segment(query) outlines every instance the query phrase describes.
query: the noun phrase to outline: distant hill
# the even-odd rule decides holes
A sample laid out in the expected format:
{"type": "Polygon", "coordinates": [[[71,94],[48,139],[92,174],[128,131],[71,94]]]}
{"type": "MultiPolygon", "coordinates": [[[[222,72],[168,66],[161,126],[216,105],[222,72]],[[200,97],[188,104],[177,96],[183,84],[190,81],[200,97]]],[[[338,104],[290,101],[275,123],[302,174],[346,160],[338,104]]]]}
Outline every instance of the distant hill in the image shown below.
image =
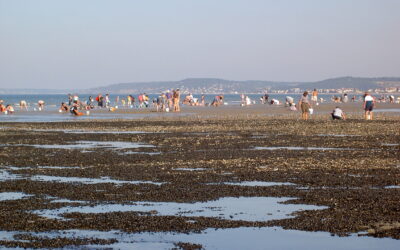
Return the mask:
{"type": "MultiPolygon", "coordinates": [[[[103,93],[107,92],[116,94],[135,93],[158,93],[179,88],[182,92],[201,93],[229,93],[242,92],[247,93],[264,91],[278,86],[280,83],[265,81],[238,81],[210,78],[190,78],[185,80],[177,81],[145,82],[125,83],[115,84],[103,87],[88,89],[84,92],[91,93],[103,93]]],[[[288,82],[285,86],[290,85],[288,82]]]]}
{"type": "Polygon", "coordinates": [[[260,81],[254,80],[242,81],[228,80],[213,78],[190,78],[179,81],[138,82],[113,84],[106,86],[94,88],[77,90],[26,89],[0,89],[0,94],[64,94],[69,93],[92,94],[102,93],[119,94],[136,94],[140,93],[155,94],[178,88],[184,93],[203,94],[218,94],[222,93],[226,94],[247,93],[262,93],[279,90],[301,91],[315,89],[340,89],[344,88],[349,89],[357,89],[363,91],[371,89],[394,87],[400,88],[400,77],[379,77],[375,78],[353,77],[342,77],[313,82],[292,82],[260,81]]]}
{"type": "Polygon", "coordinates": [[[117,94],[140,93],[146,93],[151,94],[164,92],[166,90],[179,88],[183,92],[189,92],[197,94],[206,93],[204,94],[233,93],[262,93],[266,91],[277,90],[287,90],[297,88],[301,90],[314,89],[331,89],[352,88],[364,91],[364,90],[388,87],[400,87],[400,77],[363,78],[361,77],[341,77],[314,82],[283,82],[248,80],[250,81],[239,81],[210,78],[191,78],[179,81],[142,82],[130,83],[122,83],[101,87],[84,90],[83,93],[110,93],[117,94]]]}
{"type": "Polygon", "coordinates": [[[303,89],[309,89],[313,88],[324,89],[353,88],[361,90],[365,90],[378,88],[385,87],[400,87],[400,77],[389,77],[373,78],[351,77],[342,77],[338,78],[334,78],[316,82],[306,83],[301,83],[296,87],[303,89]]]}
{"type": "Polygon", "coordinates": [[[25,89],[19,88],[21,89],[0,89],[0,95],[14,95],[12,94],[19,95],[33,95],[40,94],[44,95],[49,94],[62,94],[69,93],[71,90],[50,89],[25,89]]]}

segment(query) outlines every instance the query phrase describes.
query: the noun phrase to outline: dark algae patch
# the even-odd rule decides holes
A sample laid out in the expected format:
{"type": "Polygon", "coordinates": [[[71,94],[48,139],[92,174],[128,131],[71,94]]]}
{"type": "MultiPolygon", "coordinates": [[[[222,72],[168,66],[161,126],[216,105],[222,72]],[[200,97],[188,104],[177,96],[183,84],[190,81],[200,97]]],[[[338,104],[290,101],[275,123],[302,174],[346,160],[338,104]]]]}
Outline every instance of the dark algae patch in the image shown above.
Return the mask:
{"type": "MultiPolygon", "coordinates": [[[[115,230],[126,233],[161,232],[198,233],[211,228],[220,229],[247,227],[278,227],[312,232],[321,231],[341,236],[357,234],[361,236],[399,239],[400,221],[400,188],[384,188],[400,186],[400,149],[397,145],[400,141],[399,119],[395,117],[383,120],[367,121],[350,119],[344,122],[335,122],[317,119],[306,122],[293,119],[239,115],[234,118],[224,117],[213,119],[198,117],[187,117],[125,121],[121,120],[109,121],[33,123],[3,123],[8,128],[0,130],[0,193],[25,193],[24,198],[0,200],[0,231],[16,232],[12,239],[0,239],[0,245],[7,247],[38,248],[54,248],[75,246],[106,245],[111,247],[121,239],[116,238],[86,237],[50,237],[35,235],[34,232],[50,232],[56,230],[88,230],[106,232],[115,230]],[[60,215],[63,219],[41,216],[40,211],[60,209],[64,207],[96,206],[110,204],[131,205],[137,202],[153,202],[193,203],[219,200],[225,197],[286,197],[282,205],[300,204],[322,206],[314,210],[300,209],[286,218],[261,221],[236,220],[223,217],[224,210],[218,207],[207,208],[222,217],[194,216],[188,210],[177,215],[162,215],[157,209],[145,211],[102,211],[98,213],[67,212],[60,215]],[[39,147],[31,145],[73,145],[80,141],[129,143],[137,146],[116,148],[89,146],[83,147],[39,147]],[[255,182],[290,183],[290,185],[230,185],[230,183],[255,182]],[[47,180],[42,176],[57,177],[71,177],[72,182],[47,180]],[[96,131],[96,133],[64,133],[63,130],[96,131]],[[80,182],[78,178],[101,180],[97,182],[80,182]],[[112,133],[108,131],[120,131],[125,133],[112,133]]],[[[177,249],[203,249],[203,245],[182,240],[171,245],[177,249]]]]}

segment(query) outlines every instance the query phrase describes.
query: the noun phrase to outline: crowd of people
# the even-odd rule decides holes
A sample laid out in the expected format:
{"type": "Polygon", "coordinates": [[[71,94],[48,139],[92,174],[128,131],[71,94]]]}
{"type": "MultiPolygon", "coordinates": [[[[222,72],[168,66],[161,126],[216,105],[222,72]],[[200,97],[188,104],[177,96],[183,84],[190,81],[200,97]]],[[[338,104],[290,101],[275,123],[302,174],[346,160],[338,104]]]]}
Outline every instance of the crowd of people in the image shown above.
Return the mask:
{"type": "Polygon", "coordinates": [[[4,101],[2,100],[0,100],[0,112],[6,114],[13,114],[14,112],[14,107],[11,105],[10,104],[4,105],[4,101]]]}
{"type": "MultiPolygon", "coordinates": [[[[68,94],[68,102],[62,102],[59,108],[59,113],[65,113],[69,112],[74,115],[79,116],[86,114],[89,115],[91,110],[97,108],[106,109],[110,111],[114,111],[118,109],[120,105],[126,108],[155,108],[157,112],[180,112],[180,105],[195,106],[209,106],[218,107],[222,105],[227,104],[224,100],[224,95],[216,95],[210,103],[206,103],[204,94],[199,98],[195,97],[190,93],[185,95],[181,102],[181,94],[178,88],[173,90],[167,90],[151,100],[147,94],[143,93],[136,96],[130,95],[121,98],[118,96],[111,100],[110,94],[99,94],[95,97],[89,96],[87,100],[83,101],[75,93],[74,95],[68,94]]],[[[294,98],[290,96],[286,96],[284,106],[293,111],[301,110],[301,119],[308,120],[313,113],[314,107],[326,101],[322,98],[318,98],[318,92],[315,88],[310,94],[306,91],[302,94],[297,103],[294,98]]],[[[373,120],[373,111],[377,102],[385,102],[394,103],[400,102],[392,95],[386,96],[382,95],[380,98],[373,97],[370,93],[366,92],[362,98],[363,104],[364,116],[366,120],[373,120]]],[[[346,115],[340,106],[336,106],[331,114],[332,120],[346,120],[346,115]]],[[[281,101],[270,97],[267,93],[260,97],[260,104],[281,105],[281,101]]],[[[6,114],[12,114],[16,111],[13,106],[9,104],[5,105],[3,100],[0,100],[0,112],[6,114]]],[[[332,96],[332,103],[345,103],[349,102],[349,95],[345,93],[341,96],[332,96]]],[[[241,94],[241,106],[247,106],[256,104],[255,100],[251,100],[249,96],[241,94]]],[[[34,107],[34,111],[41,111],[45,109],[45,101],[39,100],[36,107],[34,107]]],[[[20,110],[28,111],[28,106],[26,100],[21,100],[19,104],[20,110]]],[[[354,95],[350,100],[352,102],[359,101],[354,95]]]]}

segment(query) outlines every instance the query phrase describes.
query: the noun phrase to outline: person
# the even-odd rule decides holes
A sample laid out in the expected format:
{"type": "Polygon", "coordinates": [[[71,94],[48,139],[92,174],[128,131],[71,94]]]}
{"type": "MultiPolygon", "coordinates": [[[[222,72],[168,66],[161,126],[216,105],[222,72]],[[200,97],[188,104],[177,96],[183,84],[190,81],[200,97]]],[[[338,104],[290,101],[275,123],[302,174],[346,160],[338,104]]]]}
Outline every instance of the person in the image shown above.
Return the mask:
{"type": "Polygon", "coordinates": [[[94,103],[93,105],[94,101],[94,98],[91,96],[90,95],[86,103],[86,108],[87,110],[94,109],[94,103]]]}
{"type": "Polygon", "coordinates": [[[245,106],[246,104],[246,99],[244,98],[246,98],[244,94],[241,94],[241,106],[245,106]]]}
{"type": "Polygon", "coordinates": [[[83,114],[83,113],[78,111],[79,105],[78,106],[78,101],[73,101],[73,104],[70,109],[71,114],[78,116],[82,116],[83,114]]]}
{"type": "Polygon", "coordinates": [[[212,101],[211,106],[217,107],[222,103],[221,101],[221,97],[222,96],[219,95],[215,96],[213,102],[212,101]]]}
{"type": "Polygon", "coordinates": [[[115,105],[118,106],[119,104],[120,97],[118,95],[115,100],[115,105]]]}
{"type": "Polygon", "coordinates": [[[331,114],[333,120],[345,120],[346,118],[345,114],[342,109],[338,106],[336,106],[336,107],[331,114]]]}
{"type": "Polygon", "coordinates": [[[294,99],[292,97],[288,96],[286,96],[286,103],[285,104],[290,107],[292,106],[293,103],[294,105],[294,99]]]}
{"type": "Polygon", "coordinates": [[[6,111],[6,107],[4,106],[2,102],[0,102],[0,112],[5,112],[6,111]]]}
{"type": "Polygon", "coordinates": [[[264,94],[263,99],[263,104],[267,104],[268,103],[269,95],[268,94],[264,94]]]}
{"type": "Polygon", "coordinates": [[[63,112],[67,112],[69,108],[67,104],[63,102],[61,104],[60,111],[63,112]]]}
{"type": "Polygon", "coordinates": [[[311,101],[315,103],[317,103],[318,99],[318,93],[317,89],[314,89],[312,92],[312,94],[311,101]]]}
{"type": "Polygon", "coordinates": [[[395,101],[395,97],[392,95],[389,96],[389,101],[390,103],[394,103],[395,101]]]}
{"type": "Polygon", "coordinates": [[[308,120],[309,115],[310,111],[310,107],[311,109],[312,107],[308,98],[308,93],[306,90],[301,97],[299,101],[299,107],[301,108],[302,114],[302,119],[304,120],[308,120]]]}
{"type": "Polygon", "coordinates": [[[45,102],[43,100],[39,100],[38,103],[38,107],[39,111],[43,110],[44,108],[45,102]]]}
{"type": "Polygon", "coordinates": [[[68,94],[68,105],[71,106],[72,104],[73,98],[71,94],[68,94]]]}
{"type": "Polygon", "coordinates": [[[108,92],[105,96],[105,103],[102,105],[105,105],[106,108],[109,108],[111,104],[111,102],[108,92]]]}
{"type": "Polygon", "coordinates": [[[143,94],[139,94],[141,95],[138,95],[138,99],[139,105],[138,103],[139,106],[137,107],[142,108],[143,106],[143,94]]]}
{"type": "Polygon", "coordinates": [[[180,103],[180,91],[181,90],[177,89],[173,91],[173,98],[174,112],[179,112],[180,110],[180,106],[179,101],[180,103]]]}
{"type": "Polygon", "coordinates": [[[251,105],[251,100],[249,96],[246,96],[245,99],[245,105],[247,106],[251,105]]]}
{"type": "Polygon", "coordinates": [[[132,104],[132,97],[133,96],[129,95],[127,97],[127,105],[130,107],[132,104]]]}
{"type": "Polygon", "coordinates": [[[271,99],[270,104],[273,105],[279,105],[280,103],[280,101],[276,99],[272,98],[274,99],[271,99]]]}
{"type": "Polygon", "coordinates": [[[192,99],[190,95],[190,94],[186,96],[185,97],[182,103],[182,104],[187,105],[189,105],[192,99]]]}
{"type": "Polygon", "coordinates": [[[103,107],[103,98],[101,94],[97,94],[99,95],[94,99],[97,101],[98,105],[98,107],[101,107],[99,108],[103,107]]]}
{"type": "Polygon", "coordinates": [[[164,101],[164,95],[162,92],[156,99],[155,101],[157,113],[158,112],[164,111],[164,105],[163,107],[164,101]]]}
{"type": "Polygon", "coordinates": [[[345,93],[342,98],[342,102],[345,103],[349,102],[348,101],[348,95],[349,94],[345,93]]]}
{"type": "Polygon", "coordinates": [[[25,100],[21,100],[20,103],[20,110],[26,109],[25,110],[27,111],[28,110],[27,103],[25,100]]]}
{"type": "Polygon", "coordinates": [[[373,120],[373,109],[375,105],[375,101],[374,97],[371,96],[369,92],[366,92],[364,96],[364,102],[363,106],[365,113],[365,119],[368,120],[373,120]]]}
{"type": "Polygon", "coordinates": [[[296,104],[294,102],[294,98],[290,97],[291,96],[286,96],[286,105],[284,106],[289,107],[290,110],[293,111],[297,111],[296,104]]]}
{"type": "Polygon", "coordinates": [[[166,96],[168,105],[168,108],[172,110],[173,106],[173,95],[170,90],[167,90],[166,96]]]}
{"type": "Polygon", "coordinates": [[[145,93],[143,95],[143,102],[146,108],[150,107],[149,106],[149,100],[150,100],[148,95],[145,93]]]}
{"type": "Polygon", "coordinates": [[[133,108],[135,104],[135,99],[132,95],[128,95],[127,98],[127,106],[131,108],[133,108]]]}
{"type": "Polygon", "coordinates": [[[13,114],[14,113],[14,109],[13,106],[9,105],[7,105],[6,108],[6,112],[9,114],[13,114]]]}

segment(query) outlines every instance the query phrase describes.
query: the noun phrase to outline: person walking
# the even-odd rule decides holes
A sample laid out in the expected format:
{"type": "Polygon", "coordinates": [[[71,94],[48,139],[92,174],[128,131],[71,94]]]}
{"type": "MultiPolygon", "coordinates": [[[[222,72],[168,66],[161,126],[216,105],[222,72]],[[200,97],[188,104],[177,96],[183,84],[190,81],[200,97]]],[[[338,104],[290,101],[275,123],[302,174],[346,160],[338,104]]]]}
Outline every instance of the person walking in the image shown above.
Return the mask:
{"type": "Polygon", "coordinates": [[[375,105],[375,98],[371,96],[369,92],[366,92],[364,96],[364,101],[363,106],[365,113],[365,120],[373,120],[373,109],[375,105]]]}

